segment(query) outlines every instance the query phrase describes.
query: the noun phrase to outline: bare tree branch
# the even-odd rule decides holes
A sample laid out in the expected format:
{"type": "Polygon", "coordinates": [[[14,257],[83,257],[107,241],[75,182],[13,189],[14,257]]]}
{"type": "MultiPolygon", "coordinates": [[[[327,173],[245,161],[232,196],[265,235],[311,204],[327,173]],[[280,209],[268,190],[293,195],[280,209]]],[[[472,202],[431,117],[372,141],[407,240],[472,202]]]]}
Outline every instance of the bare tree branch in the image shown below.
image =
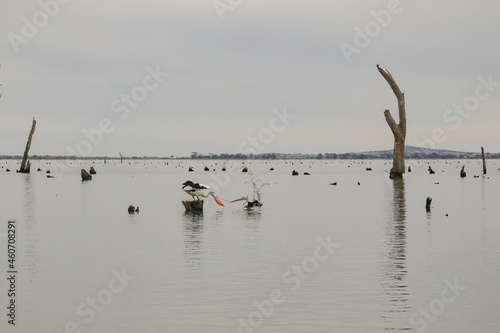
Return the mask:
{"type": "Polygon", "coordinates": [[[404,93],[402,92],[392,76],[389,72],[383,69],[377,64],[376,66],[379,72],[384,78],[390,86],[398,101],[399,119],[399,125],[393,118],[389,110],[385,110],[384,115],[387,123],[391,129],[395,139],[394,143],[393,166],[390,172],[390,178],[401,178],[405,171],[404,160],[404,153],[406,133],[406,121],[405,102],[404,93]]]}

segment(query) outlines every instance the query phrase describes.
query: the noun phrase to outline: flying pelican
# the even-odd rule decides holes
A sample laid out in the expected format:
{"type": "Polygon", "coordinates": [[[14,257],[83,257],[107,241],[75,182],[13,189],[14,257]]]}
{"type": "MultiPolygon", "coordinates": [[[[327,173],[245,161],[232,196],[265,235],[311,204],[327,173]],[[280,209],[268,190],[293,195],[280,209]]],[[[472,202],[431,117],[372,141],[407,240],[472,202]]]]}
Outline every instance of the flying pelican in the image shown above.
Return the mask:
{"type": "Polygon", "coordinates": [[[248,196],[246,195],[243,196],[230,202],[231,203],[238,201],[245,201],[245,203],[243,207],[244,209],[251,210],[256,207],[260,207],[263,205],[258,200],[250,201],[248,200],[248,196]]]}
{"type": "Polygon", "coordinates": [[[196,197],[198,201],[200,196],[206,198],[210,196],[212,196],[218,205],[219,204],[220,206],[224,206],[217,196],[216,196],[214,192],[212,191],[205,193],[204,189],[205,190],[209,189],[209,186],[203,184],[197,183],[195,183],[191,181],[185,181],[182,188],[187,194],[192,195],[193,201],[195,196],[196,197]]]}

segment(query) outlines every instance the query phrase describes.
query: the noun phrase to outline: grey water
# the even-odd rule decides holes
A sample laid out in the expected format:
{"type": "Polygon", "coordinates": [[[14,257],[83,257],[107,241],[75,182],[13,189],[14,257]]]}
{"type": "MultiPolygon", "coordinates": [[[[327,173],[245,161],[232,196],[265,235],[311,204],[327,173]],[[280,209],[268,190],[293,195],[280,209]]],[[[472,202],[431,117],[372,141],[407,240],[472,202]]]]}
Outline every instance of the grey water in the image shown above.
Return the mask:
{"type": "Polygon", "coordinates": [[[389,161],[308,160],[242,161],[200,160],[116,160],[74,161],[63,175],[57,173],[58,161],[34,160],[30,175],[15,174],[19,161],[0,161],[0,248],[0,332],[382,332],[386,330],[420,332],[500,332],[500,161],[488,160],[488,174],[483,177],[478,160],[407,161],[414,170],[399,181],[388,179],[389,161]],[[204,214],[186,214],[181,201],[191,199],[180,187],[187,180],[209,184],[224,201],[225,207],[218,206],[211,198],[205,198],[204,214]],[[7,225],[8,220],[16,220],[16,326],[9,324],[7,225]],[[243,195],[254,196],[249,173],[240,172],[244,165],[260,180],[263,208],[245,212],[241,202],[227,203],[243,195]],[[97,172],[92,181],[81,182],[80,169],[94,166],[97,172]],[[140,213],[128,214],[128,205],[140,206],[140,213]],[[433,197],[431,211],[425,211],[425,198],[433,197]],[[467,178],[459,178],[461,165],[466,165],[467,178]],[[426,172],[429,164],[437,172],[433,176],[426,172]],[[46,169],[56,178],[46,178],[46,169]],[[292,170],[298,170],[299,176],[291,176],[292,170]]]}

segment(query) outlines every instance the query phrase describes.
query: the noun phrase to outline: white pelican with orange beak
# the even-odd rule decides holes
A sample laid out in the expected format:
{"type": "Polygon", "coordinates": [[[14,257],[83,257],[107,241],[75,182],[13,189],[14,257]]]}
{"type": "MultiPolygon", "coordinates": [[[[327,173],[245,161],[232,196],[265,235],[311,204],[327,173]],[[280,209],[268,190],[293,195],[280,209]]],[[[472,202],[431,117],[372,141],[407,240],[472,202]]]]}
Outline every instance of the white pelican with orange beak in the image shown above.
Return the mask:
{"type": "Polygon", "coordinates": [[[248,200],[248,196],[246,195],[243,196],[230,202],[231,203],[238,201],[245,201],[243,208],[247,210],[251,210],[257,207],[261,207],[263,205],[258,200],[250,201],[248,200]]]}
{"type": "Polygon", "coordinates": [[[191,181],[185,181],[182,188],[187,194],[192,195],[193,201],[195,196],[199,201],[199,197],[203,197],[206,198],[210,196],[212,196],[218,205],[219,204],[220,206],[224,206],[217,196],[216,196],[214,192],[212,191],[205,193],[204,189],[205,190],[209,189],[209,186],[203,184],[197,183],[195,183],[191,181]]]}

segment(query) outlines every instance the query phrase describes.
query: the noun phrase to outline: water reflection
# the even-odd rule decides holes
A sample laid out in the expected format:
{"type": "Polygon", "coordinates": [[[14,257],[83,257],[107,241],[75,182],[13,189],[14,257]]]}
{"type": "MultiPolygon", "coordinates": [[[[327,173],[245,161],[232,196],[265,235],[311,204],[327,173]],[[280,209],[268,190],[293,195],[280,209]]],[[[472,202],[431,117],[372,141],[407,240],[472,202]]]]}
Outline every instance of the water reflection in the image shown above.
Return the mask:
{"type": "MultiPolygon", "coordinates": [[[[18,223],[18,236],[17,240],[19,250],[22,251],[23,259],[21,262],[20,260],[23,278],[28,283],[22,287],[28,293],[33,292],[32,287],[32,283],[37,273],[37,244],[36,197],[36,190],[34,181],[29,174],[25,174],[24,177],[23,195],[24,199],[23,210],[25,214],[23,223],[18,223]]],[[[33,312],[34,303],[28,302],[26,308],[26,312],[33,312]]]]}
{"type": "Polygon", "coordinates": [[[204,246],[204,226],[203,222],[204,218],[204,214],[188,213],[187,212],[183,214],[183,239],[184,247],[183,245],[185,259],[184,261],[188,267],[195,268],[195,271],[199,271],[203,262],[204,246]]]}
{"type": "Polygon", "coordinates": [[[29,174],[24,174],[24,205],[23,210],[25,213],[24,222],[20,231],[20,241],[22,245],[25,258],[23,261],[23,269],[32,273],[33,274],[37,272],[36,265],[36,250],[37,234],[36,225],[37,227],[36,218],[36,191],[34,183],[29,174]]]}
{"type": "Polygon", "coordinates": [[[409,330],[408,322],[406,313],[410,307],[407,304],[409,295],[408,291],[408,287],[404,280],[407,274],[406,259],[406,207],[404,179],[397,179],[393,181],[392,196],[389,196],[389,208],[384,229],[383,246],[383,261],[381,281],[382,288],[383,302],[385,312],[382,318],[388,325],[387,330],[409,330]],[[400,323],[400,327],[397,327],[398,323],[400,323]]]}

